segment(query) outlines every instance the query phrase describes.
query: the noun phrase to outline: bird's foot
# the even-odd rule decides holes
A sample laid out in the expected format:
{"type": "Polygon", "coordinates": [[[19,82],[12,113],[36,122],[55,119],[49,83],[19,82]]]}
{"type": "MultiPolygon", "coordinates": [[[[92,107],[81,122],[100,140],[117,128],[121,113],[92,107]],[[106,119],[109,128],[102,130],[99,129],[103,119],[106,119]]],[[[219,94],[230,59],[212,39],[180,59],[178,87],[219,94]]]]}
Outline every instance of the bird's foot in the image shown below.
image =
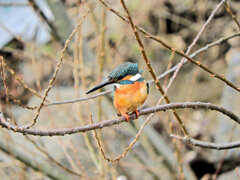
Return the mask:
{"type": "Polygon", "coordinates": [[[140,111],[136,110],[134,112],[136,115],[136,119],[140,118],[139,117],[139,112],[140,111]]]}
{"type": "Polygon", "coordinates": [[[126,119],[127,122],[129,122],[129,115],[125,113],[123,115],[126,119]]]}

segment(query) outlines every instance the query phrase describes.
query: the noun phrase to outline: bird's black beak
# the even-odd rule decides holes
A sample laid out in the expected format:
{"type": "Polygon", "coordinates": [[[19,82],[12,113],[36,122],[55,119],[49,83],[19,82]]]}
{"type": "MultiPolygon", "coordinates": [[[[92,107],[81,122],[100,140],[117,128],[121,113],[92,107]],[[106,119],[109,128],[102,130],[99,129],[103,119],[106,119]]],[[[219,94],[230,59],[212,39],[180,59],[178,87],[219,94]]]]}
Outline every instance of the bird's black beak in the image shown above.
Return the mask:
{"type": "Polygon", "coordinates": [[[114,83],[116,81],[114,81],[110,79],[107,79],[105,80],[90,90],[85,94],[88,94],[101,88],[107,85],[114,83]]]}

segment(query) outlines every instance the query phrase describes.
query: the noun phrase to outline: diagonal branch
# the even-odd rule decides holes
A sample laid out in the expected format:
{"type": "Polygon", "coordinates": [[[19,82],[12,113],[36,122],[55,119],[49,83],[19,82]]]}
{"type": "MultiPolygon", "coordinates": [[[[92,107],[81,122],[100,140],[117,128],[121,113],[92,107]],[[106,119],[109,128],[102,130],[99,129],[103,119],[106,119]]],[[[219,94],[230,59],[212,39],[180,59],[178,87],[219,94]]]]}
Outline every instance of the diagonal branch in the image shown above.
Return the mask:
{"type": "Polygon", "coordinates": [[[233,13],[228,4],[226,0],[225,5],[225,7],[227,11],[232,18],[234,20],[238,27],[238,28],[240,32],[240,24],[236,17],[233,13]]]}
{"type": "MultiPolygon", "coordinates": [[[[156,76],[153,69],[149,59],[148,59],[145,51],[144,46],[141,40],[137,30],[135,24],[134,24],[128,9],[124,1],[125,0],[121,0],[121,3],[123,7],[127,14],[127,16],[129,20],[130,24],[135,36],[140,48],[140,50],[142,54],[144,60],[151,75],[154,80],[158,90],[159,90],[163,97],[167,104],[168,103],[169,105],[170,101],[170,100],[163,89],[159,82],[159,81],[156,76]]],[[[184,123],[182,121],[180,117],[175,109],[172,109],[173,114],[177,120],[181,127],[183,131],[183,132],[186,136],[190,136],[189,135],[184,123]]]]}
{"type": "MultiPolygon", "coordinates": [[[[194,46],[195,46],[201,35],[204,31],[215,15],[218,10],[226,0],[221,0],[221,2],[217,4],[217,5],[210,15],[206,22],[205,22],[200,30],[196,36],[193,41],[190,45],[191,46],[188,46],[186,53],[186,55],[190,55],[189,54],[194,46]]],[[[171,76],[170,81],[167,86],[165,90],[166,94],[168,91],[168,90],[172,84],[173,82],[176,78],[178,74],[178,73],[184,64],[185,58],[183,57],[180,62],[172,77],[171,76]]]]}
{"type": "Polygon", "coordinates": [[[182,51],[178,50],[174,48],[173,48],[159,38],[154,36],[148,36],[148,38],[153,39],[159,42],[169,49],[184,57],[189,61],[194,64],[198,66],[202,69],[209,73],[211,76],[221,80],[227,84],[227,85],[236,90],[239,92],[240,92],[240,88],[236,85],[225,78],[224,76],[219,74],[208,68],[208,67],[204,65],[200,62],[195,60],[187,55],[182,51]]]}

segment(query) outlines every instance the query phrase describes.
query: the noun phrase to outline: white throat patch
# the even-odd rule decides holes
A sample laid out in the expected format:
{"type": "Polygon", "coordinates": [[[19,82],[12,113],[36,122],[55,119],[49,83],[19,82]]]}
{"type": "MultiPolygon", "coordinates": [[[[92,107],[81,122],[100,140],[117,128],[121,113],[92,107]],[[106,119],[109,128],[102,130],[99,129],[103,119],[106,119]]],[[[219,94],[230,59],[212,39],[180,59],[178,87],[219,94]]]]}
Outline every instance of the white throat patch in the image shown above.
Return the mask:
{"type": "Polygon", "coordinates": [[[139,74],[137,74],[130,78],[130,81],[136,81],[142,77],[142,75],[138,73],[139,74]]]}
{"type": "Polygon", "coordinates": [[[123,85],[116,83],[112,84],[118,89],[123,85]]]}

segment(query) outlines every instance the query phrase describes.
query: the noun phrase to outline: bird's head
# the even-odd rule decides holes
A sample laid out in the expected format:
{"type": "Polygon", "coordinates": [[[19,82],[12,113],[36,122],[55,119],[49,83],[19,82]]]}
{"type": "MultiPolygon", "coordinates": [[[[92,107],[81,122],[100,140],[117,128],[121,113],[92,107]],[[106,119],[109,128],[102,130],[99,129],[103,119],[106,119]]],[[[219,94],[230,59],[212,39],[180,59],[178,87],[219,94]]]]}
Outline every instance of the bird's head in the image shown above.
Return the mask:
{"type": "Polygon", "coordinates": [[[143,77],[141,75],[142,72],[138,70],[138,65],[137,63],[133,63],[127,62],[125,63],[120,65],[113,69],[110,73],[107,79],[102,82],[98,85],[93,88],[86,93],[87,94],[88,94],[101,88],[107,85],[112,84],[116,84],[121,83],[121,81],[126,80],[134,82],[135,81],[143,77]]]}

